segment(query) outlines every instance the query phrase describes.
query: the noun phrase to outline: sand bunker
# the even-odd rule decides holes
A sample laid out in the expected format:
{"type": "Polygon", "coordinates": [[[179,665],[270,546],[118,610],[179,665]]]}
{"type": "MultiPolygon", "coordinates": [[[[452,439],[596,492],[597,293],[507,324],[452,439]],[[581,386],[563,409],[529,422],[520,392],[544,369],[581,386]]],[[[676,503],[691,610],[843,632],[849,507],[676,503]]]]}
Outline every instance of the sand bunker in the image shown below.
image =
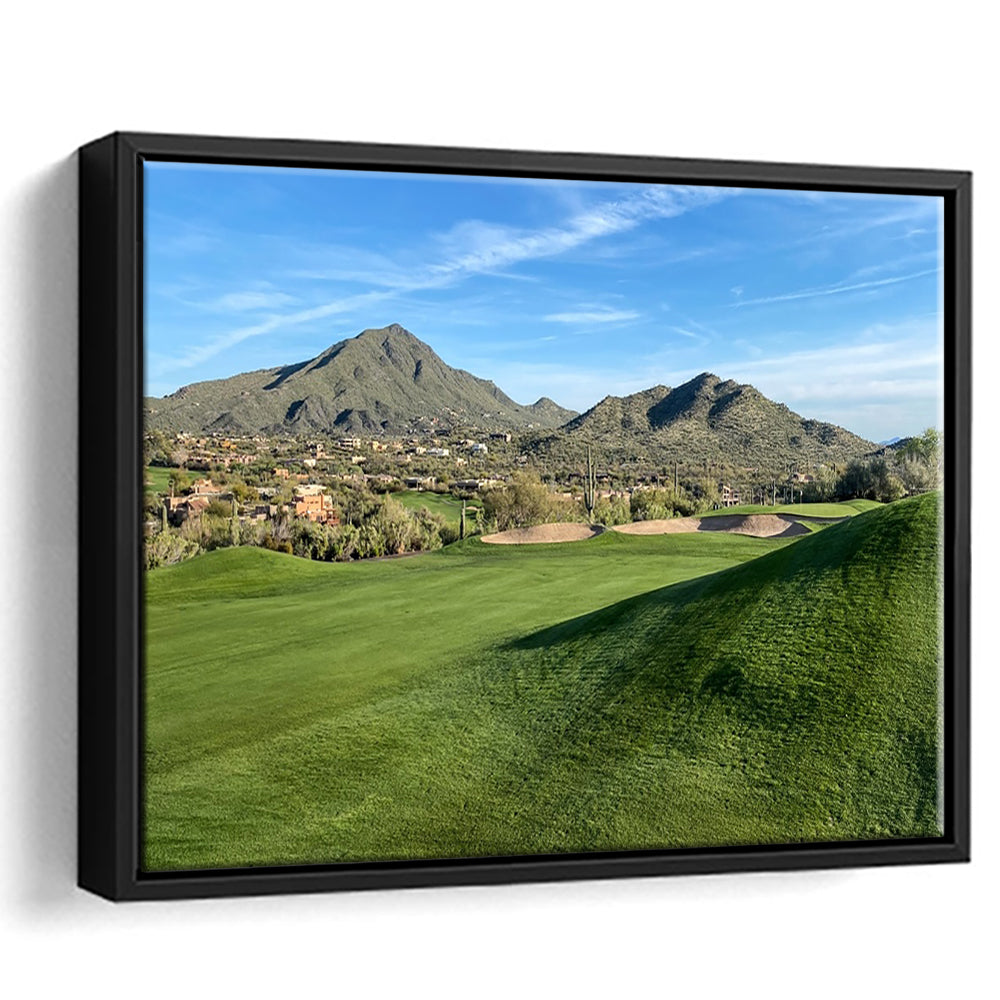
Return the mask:
{"type": "Polygon", "coordinates": [[[677,533],[689,533],[699,530],[700,519],[685,517],[670,519],[640,521],[612,527],[614,531],[627,534],[638,535],[653,535],[677,533]]]}
{"type": "MultiPolygon", "coordinates": [[[[690,517],[643,521],[616,526],[612,530],[629,535],[653,535],[702,532],[724,532],[760,537],[791,537],[807,534],[809,529],[788,514],[752,514],[748,515],[723,515],[702,518],[690,517]]],[[[594,537],[605,529],[580,523],[552,523],[481,536],[483,542],[491,544],[529,544],[579,541],[594,537]]]]}
{"type": "Polygon", "coordinates": [[[588,539],[600,534],[601,530],[582,523],[553,523],[524,528],[514,529],[480,537],[483,542],[491,544],[529,544],[576,541],[588,539]]]}
{"type": "Polygon", "coordinates": [[[702,518],[679,518],[636,522],[614,527],[615,531],[628,534],[648,535],[713,531],[742,534],[757,537],[791,537],[808,533],[808,529],[789,515],[777,514],[752,514],[748,515],[724,515],[702,518]]]}

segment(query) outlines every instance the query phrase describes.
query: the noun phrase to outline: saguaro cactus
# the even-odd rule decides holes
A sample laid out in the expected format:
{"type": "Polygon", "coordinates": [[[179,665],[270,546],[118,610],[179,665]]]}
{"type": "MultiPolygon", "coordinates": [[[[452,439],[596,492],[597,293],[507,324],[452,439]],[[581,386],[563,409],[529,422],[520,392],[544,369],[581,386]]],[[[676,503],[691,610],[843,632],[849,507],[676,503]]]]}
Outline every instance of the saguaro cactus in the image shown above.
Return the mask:
{"type": "Polygon", "coordinates": [[[590,446],[588,446],[587,455],[587,473],[584,488],[584,503],[587,510],[589,519],[593,520],[594,512],[596,505],[596,468],[594,463],[590,446]]]}
{"type": "Polygon", "coordinates": [[[463,540],[466,536],[466,501],[464,498],[462,502],[460,522],[460,540],[463,540]]]}

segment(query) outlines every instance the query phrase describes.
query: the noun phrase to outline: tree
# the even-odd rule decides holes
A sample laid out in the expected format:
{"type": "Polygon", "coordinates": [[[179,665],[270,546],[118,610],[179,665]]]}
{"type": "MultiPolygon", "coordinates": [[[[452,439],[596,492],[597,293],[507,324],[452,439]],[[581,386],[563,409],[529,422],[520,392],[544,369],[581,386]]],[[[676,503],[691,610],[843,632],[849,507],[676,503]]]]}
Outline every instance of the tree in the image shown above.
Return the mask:
{"type": "Polygon", "coordinates": [[[190,478],[182,469],[172,469],[169,474],[168,481],[172,493],[180,493],[190,487],[190,478]]]}

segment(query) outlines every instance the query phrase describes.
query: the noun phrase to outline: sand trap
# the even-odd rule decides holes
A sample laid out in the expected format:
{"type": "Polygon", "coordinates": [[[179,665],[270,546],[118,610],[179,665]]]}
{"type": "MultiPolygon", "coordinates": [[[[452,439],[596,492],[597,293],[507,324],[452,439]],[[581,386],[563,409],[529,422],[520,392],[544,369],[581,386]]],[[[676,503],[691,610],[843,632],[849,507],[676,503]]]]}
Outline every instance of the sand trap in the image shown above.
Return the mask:
{"type": "Polygon", "coordinates": [[[714,531],[747,535],[758,537],[791,537],[808,533],[809,529],[788,515],[776,514],[752,514],[748,515],[724,515],[702,518],[679,518],[636,522],[615,527],[613,530],[626,534],[649,535],[714,531]]]}
{"type": "Polygon", "coordinates": [[[696,518],[685,517],[670,519],[639,521],[613,527],[613,531],[634,535],[653,535],[677,533],[690,533],[699,530],[700,521],[696,518]]]}
{"type": "Polygon", "coordinates": [[[601,530],[582,523],[553,523],[524,528],[514,529],[480,537],[483,542],[491,544],[529,544],[576,541],[588,539],[600,534],[601,530]]]}

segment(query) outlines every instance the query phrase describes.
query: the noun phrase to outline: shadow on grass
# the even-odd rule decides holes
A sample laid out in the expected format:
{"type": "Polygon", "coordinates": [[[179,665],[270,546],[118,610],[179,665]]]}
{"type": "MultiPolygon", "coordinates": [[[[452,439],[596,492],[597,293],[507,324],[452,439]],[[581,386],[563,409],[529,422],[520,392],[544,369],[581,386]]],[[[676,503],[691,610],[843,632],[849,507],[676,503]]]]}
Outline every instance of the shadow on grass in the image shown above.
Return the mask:
{"type": "Polygon", "coordinates": [[[653,590],[537,631],[509,642],[505,648],[512,650],[528,650],[554,647],[566,642],[595,638],[614,626],[637,616],[640,611],[652,605],[660,605],[665,612],[704,598],[725,599],[741,607],[753,602],[764,587],[780,580],[791,581],[803,592],[808,592],[811,580],[830,572],[843,570],[855,558],[876,557],[877,553],[903,552],[911,533],[909,519],[880,515],[873,519],[849,518],[819,533],[806,533],[795,543],[736,566],[653,590]]]}

